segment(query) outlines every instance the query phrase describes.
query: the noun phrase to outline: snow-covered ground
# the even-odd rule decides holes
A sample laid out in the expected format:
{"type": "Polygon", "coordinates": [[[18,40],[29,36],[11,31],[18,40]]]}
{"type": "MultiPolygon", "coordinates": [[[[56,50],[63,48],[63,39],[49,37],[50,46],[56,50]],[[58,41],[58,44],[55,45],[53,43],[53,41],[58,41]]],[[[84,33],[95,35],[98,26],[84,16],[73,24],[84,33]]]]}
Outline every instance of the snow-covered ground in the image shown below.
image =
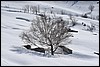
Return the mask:
{"type": "MultiPolygon", "coordinates": [[[[26,30],[30,27],[31,21],[29,22],[24,20],[16,19],[16,17],[26,18],[27,19],[31,20],[37,15],[27,13],[17,12],[12,12],[8,10],[18,10],[27,4],[32,5],[41,5],[40,7],[42,11],[46,8],[54,7],[54,12],[58,12],[63,9],[64,10],[73,14],[79,14],[79,15],[83,13],[88,11],[88,8],[89,4],[93,3],[94,5],[95,6],[96,6],[93,12],[93,15],[99,15],[99,5],[95,3],[97,2],[95,1],[87,1],[89,2],[81,1],[76,3],[75,5],[71,6],[73,2],[61,1],[26,1],[1,1],[1,6],[7,6],[16,8],[20,8],[19,9],[7,8],[5,8],[1,7],[1,65],[4,66],[99,66],[99,56],[93,53],[95,52],[99,52],[99,21],[97,20],[87,19],[89,18],[76,17],[77,21],[78,24],[76,26],[72,27],[71,28],[75,30],[78,30],[78,33],[73,33],[73,36],[75,37],[71,37],[72,43],[66,46],[73,50],[73,54],[65,55],[58,54],[57,56],[56,53],[54,57],[46,57],[41,54],[35,52],[29,51],[23,48],[22,47],[23,42],[22,41],[19,37],[22,31],[26,30]],[[85,24],[90,25],[90,21],[91,22],[96,26],[96,31],[92,33],[92,32],[87,31],[83,30],[85,28],[82,26],[82,22],[87,23],[85,24]],[[93,33],[95,33],[98,35],[93,35],[93,33]]],[[[58,16],[59,16],[63,17],[66,21],[68,18],[68,16],[66,15],[55,14],[58,16]]],[[[49,10],[48,8],[48,12],[49,14],[49,10]]]]}

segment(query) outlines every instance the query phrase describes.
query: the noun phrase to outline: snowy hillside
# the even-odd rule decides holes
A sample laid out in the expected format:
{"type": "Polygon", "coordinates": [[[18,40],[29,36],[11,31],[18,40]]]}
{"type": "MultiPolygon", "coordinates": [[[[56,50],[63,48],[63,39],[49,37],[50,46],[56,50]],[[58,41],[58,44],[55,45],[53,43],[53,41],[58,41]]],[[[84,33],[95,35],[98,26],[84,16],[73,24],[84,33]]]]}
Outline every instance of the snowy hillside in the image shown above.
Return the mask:
{"type": "Polygon", "coordinates": [[[80,15],[84,14],[84,13],[89,11],[88,6],[91,4],[93,4],[95,7],[93,12],[92,13],[93,16],[95,16],[99,15],[99,4],[97,4],[97,1],[87,1],[89,2],[84,1],[80,1],[76,2],[73,6],[73,1],[56,1],[58,2],[52,1],[1,1],[1,65],[4,66],[99,66],[99,55],[94,54],[94,52],[99,52],[99,22],[100,21],[87,18],[83,18],[79,16],[75,16],[75,17],[77,21],[77,26],[76,24],[73,28],[72,26],[71,29],[76,30],[79,32],[77,33],[72,33],[74,37],[71,37],[70,40],[72,40],[72,43],[68,45],[65,45],[69,48],[73,50],[73,54],[66,55],[60,54],[56,54],[52,57],[47,57],[43,56],[43,54],[38,53],[26,50],[27,49],[22,48],[23,42],[20,38],[19,35],[24,31],[30,28],[30,24],[32,23],[33,17],[35,20],[36,15],[31,13],[23,13],[22,7],[26,5],[33,5],[35,6],[40,5],[40,7],[42,14],[45,10],[47,13],[48,14],[50,14],[50,9],[51,11],[52,9],[56,16],[60,16],[64,18],[66,20],[68,19],[68,15],[62,15],[61,16],[60,11],[63,10],[67,13],[70,14],[70,13],[74,15],[80,15]],[[96,30],[92,32],[84,30],[86,27],[85,28],[82,24],[83,21],[85,24],[90,26],[90,22],[92,22],[95,26],[96,30]],[[17,18],[24,18],[23,20],[17,18]],[[8,6],[8,8],[6,7],[4,6],[8,6]],[[52,6],[53,8],[53,9],[51,8],[52,6]],[[92,35],[95,34],[97,35],[92,35]]]}

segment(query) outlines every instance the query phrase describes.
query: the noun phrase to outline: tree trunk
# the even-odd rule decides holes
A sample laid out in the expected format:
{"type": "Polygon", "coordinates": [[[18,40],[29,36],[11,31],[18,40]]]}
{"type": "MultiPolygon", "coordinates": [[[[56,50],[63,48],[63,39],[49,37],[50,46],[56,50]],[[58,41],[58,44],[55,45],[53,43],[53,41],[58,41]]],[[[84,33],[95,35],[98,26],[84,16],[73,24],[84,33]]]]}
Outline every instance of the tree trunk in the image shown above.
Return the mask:
{"type": "Polygon", "coordinates": [[[37,14],[37,9],[36,11],[36,16],[37,14]]]}
{"type": "Polygon", "coordinates": [[[40,13],[40,6],[38,4],[38,13],[40,13]]]}
{"type": "Polygon", "coordinates": [[[51,43],[51,55],[54,55],[53,49],[53,45],[51,43]]]}

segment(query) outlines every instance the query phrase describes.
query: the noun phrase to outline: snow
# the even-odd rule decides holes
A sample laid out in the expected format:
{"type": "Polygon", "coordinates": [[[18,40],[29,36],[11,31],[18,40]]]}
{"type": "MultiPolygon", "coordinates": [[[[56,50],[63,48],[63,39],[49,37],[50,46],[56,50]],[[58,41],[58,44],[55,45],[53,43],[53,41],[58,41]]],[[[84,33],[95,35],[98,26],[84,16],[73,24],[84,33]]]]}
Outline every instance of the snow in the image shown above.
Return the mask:
{"type": "MultiPolygon", "coordinates": [[[[43,54],[37,53],[33,51],[29,51],[23,48],[22,47],[23,43],[19,36],[21,33],[22,32],[28,29],[29,29],[31,22],[32,21],[28,22],[24,20],[18,19],[16,19],[16,17],[27,18],[25,19],[33,20],[33,17],[34,19],[36,15],[32,14],[17,12],[10,12],[5,10],[9,10],[10,8],[5,8],[1,7],[1,65],[4,66],[99,66],[99,56],[93,53],[95,52],[99,52],[99,21],[97,20],[88,19],[88,18],[77,17],[75,18],[79,21],[76,22],[79,23],[75,26],[70,28],[79,32],[77,33],[71,33],[75,36],[70,38],[71,41],[72,39],[72,43],[68,45],[65,45],[69,48],[73,50],[73,54],[66,55],[60,54],[54,54],[56,55],[51,57],[43,56],[43,54]],[[92,32],[87,31],[83,30],[85,28],[81,25],[83,21],[85,23],[89,26],[91,21],[96,27],[96,31],[92,32]],[[93,33],[95,33],[98,35],[93,35],[93,33]]],[[[96,1],[88,1],[90,2],[80,1],[75,4],[76,5],[71,6],[71,4],[74,2],[69,1],[66,5],[66,2],[60,1],[56,2],[52,1],[48,2],[50,1],[1,1],[1,6],[6,6],[4,5],[11,7],[19,8],[19,9],[15,9],[14,10],[18,10],[24,6],[24,5],[28,4],[33,5],[39,5],[40,3],[41,7],[40,7],[43,11],[45,7],[49,8],[53,6],[55,8],[55,12],[62,10],[62,9],[73,14],[81,14],[86,11],[87,13],[88,9],[82,9],[82,7],[86,8],[90,5],[89,4],[93,3],[96,7],[94,10],[93,15],[98,15],[99,10],[99,6],[96,3],[96,1]],[[77,6],[81,8],[76,8],[77,6]]],[[[68,18],[68,16],[66,15],[55,14],[58,16],[59,16],[63,17],[66,21],[68,18]]],[[[12,10],[14,9],[11,9],[12,10]]]]}

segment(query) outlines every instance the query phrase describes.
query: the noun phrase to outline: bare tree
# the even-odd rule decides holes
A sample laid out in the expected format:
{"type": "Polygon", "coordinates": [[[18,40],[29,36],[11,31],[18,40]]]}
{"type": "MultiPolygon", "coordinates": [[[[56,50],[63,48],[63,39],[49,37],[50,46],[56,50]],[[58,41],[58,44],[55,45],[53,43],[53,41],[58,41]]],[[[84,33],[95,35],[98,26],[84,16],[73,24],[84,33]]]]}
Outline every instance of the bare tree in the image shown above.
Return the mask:
{"type": "Polygon", "coordinates": [[[33,8],[36,15],[38,11],[37,6],[33,6],[33,8]]]}
{"type": "Polygon", "coordinates": [[[61,14],[64,15],[64,11],[62,10],[61,9],[61,14]]]}
{"type": "Polygon", "coordinates": [[[28,14],[30,10],[30,6],[28,5],[26,5],[23,7],[24,13],[28,12],[28,14]]]}
{"type": "Polygon", "coordinates": [[[31,5],[30,7],[30,11],[34,14],[36,14],[40,12],[40,8],[38,4],[38,6],[33,6],[31,5]]]}
{"type": "Polygon", "coordinates": [[[54,12],[53,11],[54,7],[51,7],[51,9],[50,13],[53,14],[54,12]]]}
{"type": "Polygon", "coordinates": [[[76,21],[75,17],[70,14],[69,13],[69,18],[71,21],[72,26],[75,26],[77,23],[77,19],[76,21]]]}
{"type": "Polygon", "coordinates": [[[91,9],[91,13],[93,11],[94,7],[93,3],[92,5],[91,3],[88,8],[90,11],[91,9]]]}
{"type": "Polygon", "coordinates": [[[96,30],[95,25],[91,22],[89,23],[92,25],[88,26],[90,25],[87,25],[87,31],[88,31],[92,32],[96,30]]]}
{"type": "Polygon", "coordinates": [[[38,13],[40,13],[40,6],[39,4],[37,9],[38,13]]]}
{"type": "Polygon", "coordinates": [[[96,18],[99,22],[99,15],[97,15],[96,18]]]}
{"type": "Polygon", "coordinates": [[[60,45],[64,45],[65,42],[67,44],[71,42],[69,39],[70,36],[71,38],[72,34],[68,32],[68,28],[66,24],[68,22],[65,21],[61,18],[57,18],[47,17],[45,14],[44,16],[38,17],[36,17],[36,21],[35,19],[31,25],[30,29],[27,31],[22,33],[21,37],[22,39],[25,43],[37,46],[42,45],[40,46],[45,46],[50,47],[50,51],[51,55],[54,55],[55,52],[60,45]]]}
{"type": "Polygon", "coordinates": [[[31,5],[30,8],[30,10],[34,15],[35,11],[34,6],[31,5]]]}

